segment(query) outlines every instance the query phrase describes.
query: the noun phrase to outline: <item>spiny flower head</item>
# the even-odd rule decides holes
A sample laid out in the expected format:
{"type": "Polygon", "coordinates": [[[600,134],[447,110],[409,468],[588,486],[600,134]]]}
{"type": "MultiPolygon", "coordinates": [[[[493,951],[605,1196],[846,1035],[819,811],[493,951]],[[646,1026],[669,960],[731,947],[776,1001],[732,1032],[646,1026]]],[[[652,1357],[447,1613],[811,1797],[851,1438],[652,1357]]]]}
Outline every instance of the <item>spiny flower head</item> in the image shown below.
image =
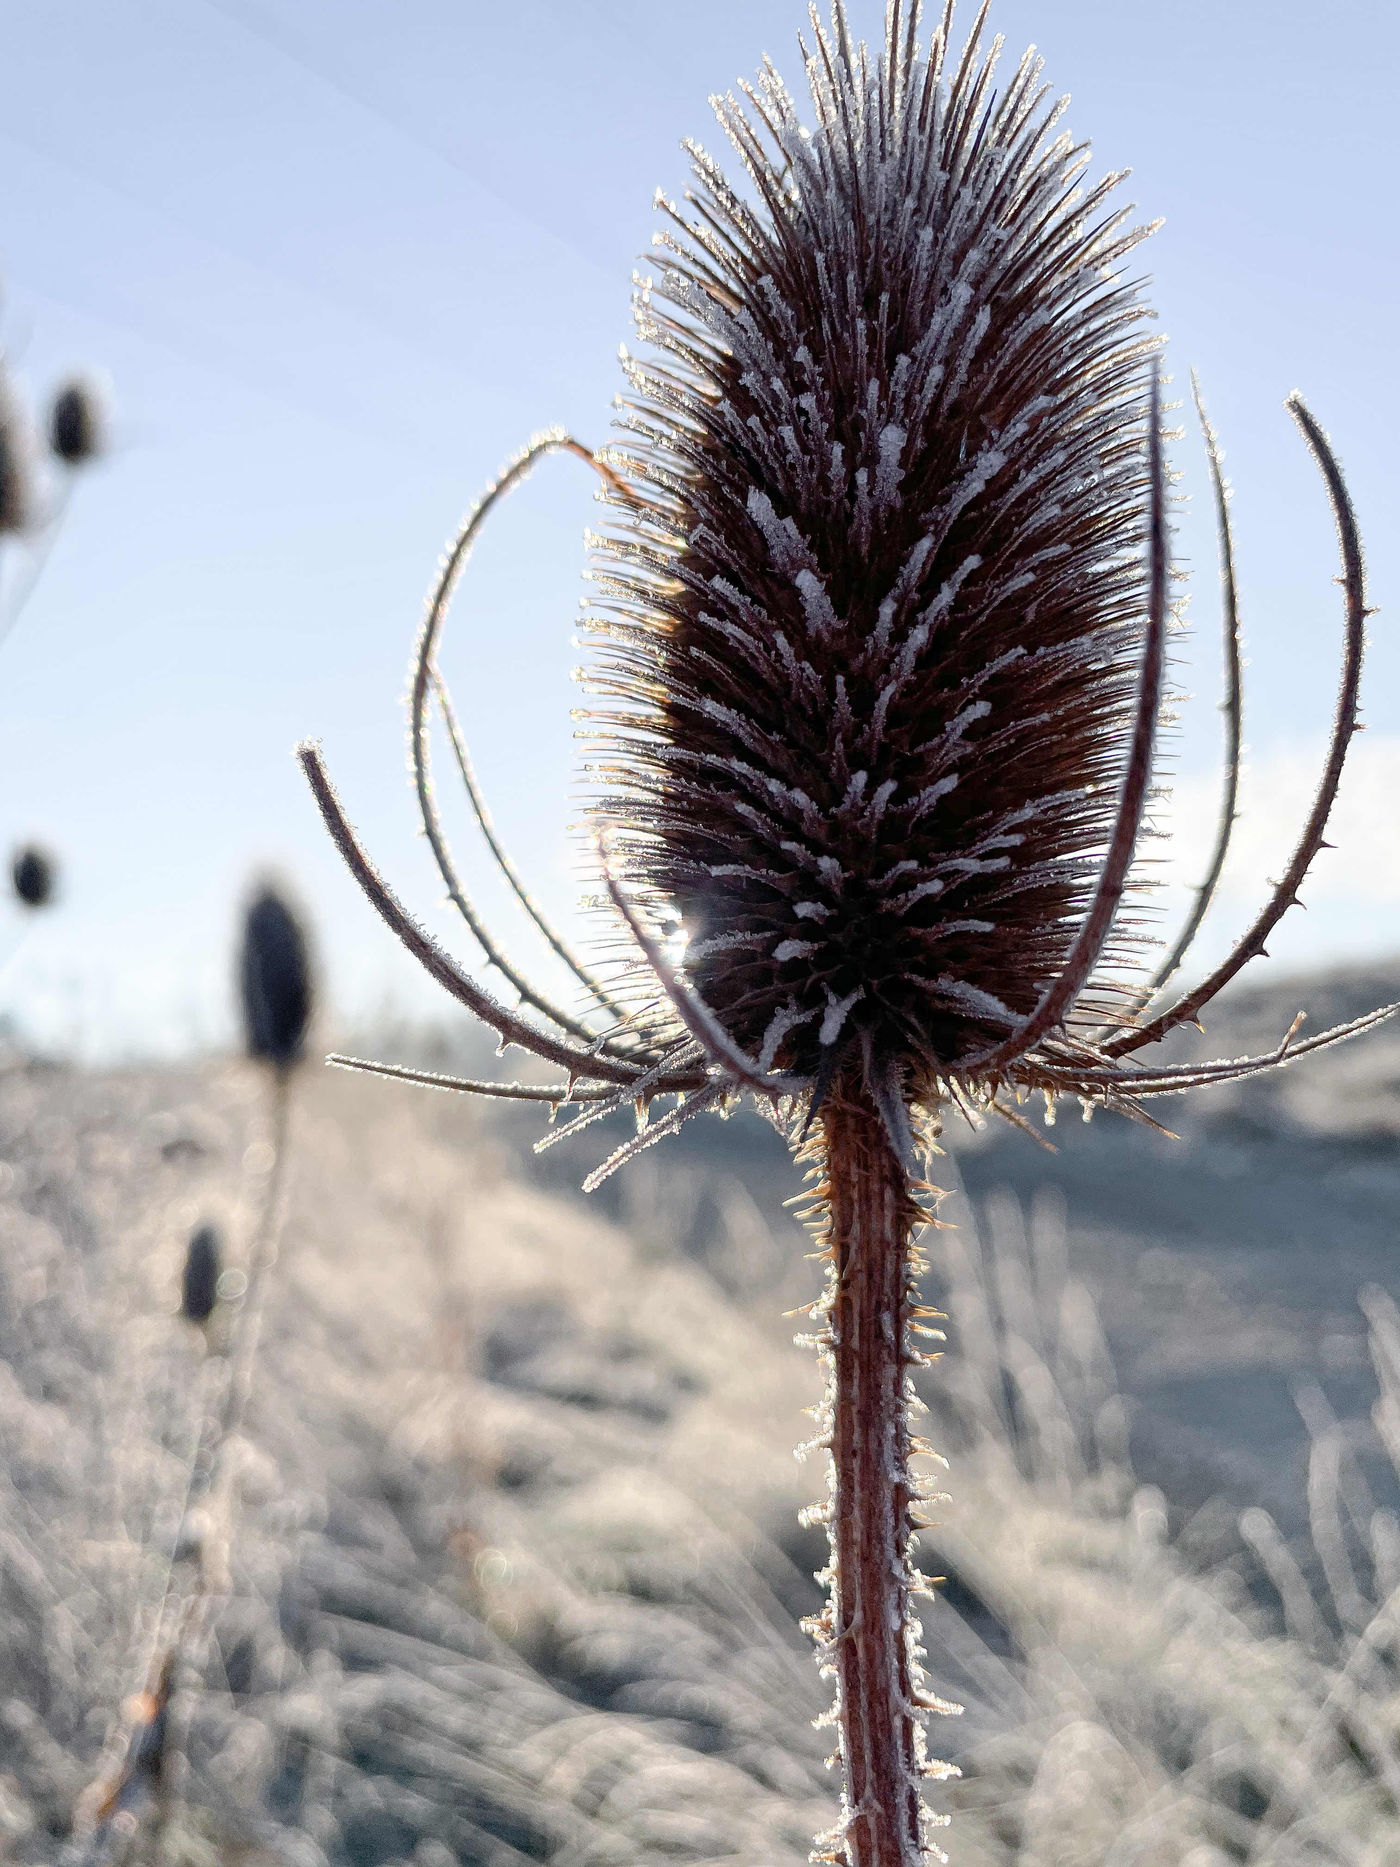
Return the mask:
{"type": "Polygon", "coordinates": [[[909,1092],[1008,1036],[1063,970],[1114,824],[1143,647],[1151,482],[1144,305],[1115,269],[1137,237],[1103,201],[1116,177],[1081,195],[1085,152],[1052,131],[1057,115],[1030,54],[998,99],[972,45],[946,74],[949,14],[921,53],[913,13],[891,6],[884,58],[852,46],[840,5],[807,56],[811,127],[770,65],[747,103],[716,106],[753,184],[744,195],[696,148],[691,214],[676,213],[662,277],[639,295],[638,328],[658,356],[629,364],[628,439],[609,460],[640,496],[608,543],[597,689],[614,703],[595,717],[608,748],[605,804],[634,877],[681,918],[685,976],[737,1045],[766,1068],[817,1081],[857,1051],[898,1064],[909,1092]]]}

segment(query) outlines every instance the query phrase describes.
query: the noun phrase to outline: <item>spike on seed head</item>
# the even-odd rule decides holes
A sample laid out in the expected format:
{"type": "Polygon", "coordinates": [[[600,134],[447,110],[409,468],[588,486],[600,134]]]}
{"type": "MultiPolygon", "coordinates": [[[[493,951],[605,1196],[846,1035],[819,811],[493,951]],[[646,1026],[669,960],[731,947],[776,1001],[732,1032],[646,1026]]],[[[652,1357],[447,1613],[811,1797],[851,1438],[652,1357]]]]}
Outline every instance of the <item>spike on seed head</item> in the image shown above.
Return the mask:
{"type": "Polygon", "coordinates": [[[19,849],[12,858],[11,877],[15,897],[28,909],[37,909],[51,904],[56,891],[57,875],[56,864],[50,854],[39,847],[31,845],[19,849]]]}
{"type": "Polygon", "coordinates": [[[189,1239],[183,1271],[181,1310],[184,1318],[201,1326],[208,1321],[214,1310],[217,1299],[222,1254],[219,1235],[215,1227],[206,1224],[198,1227],[189,1239]]]}
{"type": "Polygon", "coordinates": [[[848,1054],[916,1100],[946,1066],[1005,1040],[1063,970],[1113,827],[1143,640],[1151,488],[1144,302],[1112,269],[1128,244],[1100,188],[1076,198],[1082,152],[1048,135],[1056,116],[1029,57],[999,99],[972,56],[943,81],[949,12],[925,55],[895,19],[883,60],[853,49],[839,6],[808,67],[813,127],[769,69],[746,111],[730,99],[718,111],[757,188],[753,206],[697,151],[694,217],[677,223],[668,270],[637,307],[638,325],[662,360],[628,365],[633,394],[615,464],[642,494],[605,548],[609,618],[596,626],[612,787],[600,804],[641,883],[680,911],[689,941],[686,976],[738,1047],[774,1067],[813,1083],[848,1054]]]}
{"type": "Polygon", "coordinates": [[[103,398],[94,384],[79,377],[62,386],[50,405],[48,438],[51,453],[68,467],[79,467],[92,461],[105,451],[107,436],[107,416],[103,398]]]}
{"type": "Polygon", "coordinates": [[[262,889],[252,900],[245,915],[239,973],[247,1055],[268,1062],[284,1073],[301,1061],[313,1000],[313,986],[306,934],[298,917],[279,892],[270,886],[262,889]]]}

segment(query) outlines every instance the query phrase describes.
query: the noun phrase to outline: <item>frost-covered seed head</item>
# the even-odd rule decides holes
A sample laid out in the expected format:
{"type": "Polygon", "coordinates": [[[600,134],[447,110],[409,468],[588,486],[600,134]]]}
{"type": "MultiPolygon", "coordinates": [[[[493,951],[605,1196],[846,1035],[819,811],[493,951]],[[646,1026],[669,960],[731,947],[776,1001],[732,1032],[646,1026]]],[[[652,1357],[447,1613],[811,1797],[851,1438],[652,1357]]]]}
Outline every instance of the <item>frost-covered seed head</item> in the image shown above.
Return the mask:
{"type": "Polygon", "coordinates": [[[607,749],[603,806],[635,878],[682,916],[686,976],[738,1045],[766,1066],[818,1081],[853,1053],[902,1070],[910,1091],[1006,1036],[1062,970],[1113,824],[1142,646],[1150,490],[1145,391],[1151,367],[1141,298],[1114,270],[1136,237],[1104,202],[1113,178],[1080,196],[1085,151],[1051,132],[1057,116],[1030,55],[998,96],[973,44],[947,72],[949,10],[924,54],[913,15],[892,4],[881,58],[852,45],[840,5],[808,56],[810,127],[770,66],[747,101],[717,106],[752,183],[737,189],[696,149],[691,213],[674,213],[660,279],[640,293],[636,318],[653,356],[628,363],[627,437],[612,462],[645,499],[607,541],[595,689],[608,703],[594,716],[607,749]]]}

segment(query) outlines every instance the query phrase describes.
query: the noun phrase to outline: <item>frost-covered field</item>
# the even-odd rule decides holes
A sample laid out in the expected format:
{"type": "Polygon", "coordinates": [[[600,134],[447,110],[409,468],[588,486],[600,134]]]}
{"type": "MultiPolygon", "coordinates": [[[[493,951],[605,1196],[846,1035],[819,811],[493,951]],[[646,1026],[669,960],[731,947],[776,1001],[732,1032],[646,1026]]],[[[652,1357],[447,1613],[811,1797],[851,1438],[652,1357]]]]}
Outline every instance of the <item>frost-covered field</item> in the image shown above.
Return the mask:
{"type": "MultiPolygon", "coordinates": [[[[833,1808],[819,1683],[797,1621],[815,1606],[823,1538],[795,1521],[824,1481],[792,1458],[817,1377],[783,1317],[818,1288],[762,1136],[733,1125],[646,1158],[592,1207],[566,1190],[571,1161],[527,1162],[515,1122],[489,1127],[445,1097],[311,1070],[297,1110],[291,1204],[231,1514],[230,1569],[188,1734],[188,1770],[169,1769],[165,1858],[195,1862],[800,1862],[833,1808]],[[729,1142],[746,1182],[717,1168],[729,1142]]],[[[1055,1159],[1015,1137],[966,1148],[954,1230],[937,1235],[932,1292],[953,1314],[953,1351],[925,1383],[954,1498],[926,1540],[925,1567],[951,1579],[926,1623],[933,1683],[968,1706],[933,1735],[967,1774],[937,1796],[955,1815],[946,1844],[964,1867],[1222,1867],[1233,1861],[1381,1866],[1400,1859],[1400,1634],[1387,1599],[1400,1582],[1393,1451],[1400,1458],[1400,1319],[1383,1287],[1400,1209],[1400,1045],[1384,1033],[1254,1091],[1209,1100],[1181,1144],[1061,1119],[1055,1159]],[[1119,1394],[1101,1314],[1136,1405],[1119,1394]]],[[[93,1076],[10,1058],[0,1093],[0,1858],[48,1864],[91,1857],[72,1817],[119,1737],[122,1707],[141,1686],[200,1419],[213,1403],[222,1366],[175,1308],[185,1241],[197,1222],[219,1223],[233,1264],[245,1246],[268,1163],[257,1082],[241,1064],[93,1076]]],[[[1226,1038],[1272,1028],[1296,1006],[1243,1000],[1226,1038]]],[[[153,1859],[150,1827],[108,1837],[104,1858],[153,1859]]]]}

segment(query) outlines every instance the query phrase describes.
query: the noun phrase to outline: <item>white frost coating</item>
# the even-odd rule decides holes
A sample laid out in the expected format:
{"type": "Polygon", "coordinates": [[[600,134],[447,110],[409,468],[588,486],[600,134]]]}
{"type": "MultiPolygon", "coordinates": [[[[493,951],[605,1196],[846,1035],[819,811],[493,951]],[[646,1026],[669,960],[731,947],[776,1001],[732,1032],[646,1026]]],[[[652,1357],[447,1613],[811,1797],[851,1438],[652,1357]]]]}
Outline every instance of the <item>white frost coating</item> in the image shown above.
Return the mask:
{"type": "Polygon", "coordinates": [[[884,888],[902,874],[916,872],[919,868],[918,862],[910,858],[903,858],[877,877],[872,885],[877,888],[884,888]]]}
{"type": "Polygon", "coordinates": [[[904,476],[900,461],[907,438],[907,430],[891,422],[882,429],[877,442],[878,461],[874,490],[874,503],[883,509],[894,504],[899,483],[904,476]]]}
{"type": "Polygon", "coordinates": [[[746,503],[748,513],[763,534],[776,568],[794,577],[802,569],[815,570],[815,565],[797,527],[791,518],[780,520],[768,496],[755,486],[749,490],[746,503]]]}
{"type": "Polygon", "coordinates": [[[947,884],[941,879],[934,877],[922,882],[912,890],[890,900],[888,904],[891,908],[902,911],[916,904],[919,900],[939,895],[945,890],[947,884]]]}
{"type": "Polygon", "coordinates": [[[712,936],[687,946],[686,959],[691,962],[709,957],[719,952],[760,946],[772,938],[772,933],[747,933],[739,932],[712,936]]]}
{"type": "Polygon", "coordinates": [[[873,830],[877,826],[897,788],[898,780],[890,779],[883,782],[874,793],[862,816],[861,822],[868,828],[873,830]]]}
{"type": "Polygon", "coordinates": [[[968,983],[943,975],[929,982],[929,990],[976,1013],[994,1018],[1010,1026],[1016,1026],[1020,1017],[994,995],[968,983]]]}
{"type": "Polygon", "coordinates": [[[744,745],[761,756],[771,750],[771,738],[750,719],[707,695],[698,698],[695,704],[697,710],[727,727],[744,745]]]}
{"type": "Polygon", "coordinates": [[[947,795],[957,787],[960,775],[954,771],[918,793],[913,802],[912,817],[916,818],[923,815],[943,797],[947,795]]]}
{"type": "Polygon", "coordinates": [[[802,599],[804,613],[810,626],[816,634],[823,635],[836,629],[840,621],[823,584],[814,571],[805,568],[797,572],[793,581],[802,599]]]}
{"type": "Polygon", "coordinates": [[[995,931],[995,923],[981,918],[966,918],[938,924],[932,931],[935,938],[949,937],[962,933],[974,933],[981,934],[995,931]]]}
{"type": "Polygon", "coordinates": [[[804,900],[794,904],[794,914],[799,919],[808,919],[823,921],[829,918],[831,913],[830,907],[818,901],[804,900]]]}
{"type": "Polygon", "coordinates": [[[828,1047],[834,1043],[851,1008],[863,997],[864,988],[858,985],[851,993],[838,1000],[826,986],[828,1005],[819,1030],[818,1038],[821,1046],[828,1047]]]}
{"type": "Polygon", "coordinates": [[[782,1040],[790,1030],[809,1021],[817,1015],[815,1010],[801,1010],[795,1006],[790,1005],[779,1010],[771,1020],[765,1032],[757,1060],[761,1070],[766,1072],[771,1068],[782,1040]]]}
{"type": "Polygon", "coordinates": [[[959,711],[949,723],[942,737],[947,740],[956,740],[964,736],[967,727],[990,714],[991,710],[990,702],[979,700],[968,705],[959,711]]]}
{"type": "Polygon", "coordinates": [[[896,663],[895,678],[898,684],[907,679],[926,643],[934,625],[950,608],[967,577],[982,565],[981,554],[969,554],[945,582],[935,597],[920,615],[916,626],[903,645],[896,663]]]}
{"type": "Polygon", "coordinates": [[[997,822],[996,829],[1000,831],[1035,818],[1050,810],[1059,808],[1077,794],[1072,790],[1063,790],[1029,801],[1008,812],[997,822]]]}
{"type": "Polygon", "coordinates": [[[967,856],[948,859],[939,865],[940,871],[952,871],[964,874],[972,874],[1001,871],[1010,867],[1010,857],[1004,856],[988,859],[967,856]]]}
{"type": "Polygon", "coordinates": [[[815,943],[798,939],[788,939],[780,944],[774,951],[774,959],[778,962],[809,956],[817,950],[815,943]]]}

